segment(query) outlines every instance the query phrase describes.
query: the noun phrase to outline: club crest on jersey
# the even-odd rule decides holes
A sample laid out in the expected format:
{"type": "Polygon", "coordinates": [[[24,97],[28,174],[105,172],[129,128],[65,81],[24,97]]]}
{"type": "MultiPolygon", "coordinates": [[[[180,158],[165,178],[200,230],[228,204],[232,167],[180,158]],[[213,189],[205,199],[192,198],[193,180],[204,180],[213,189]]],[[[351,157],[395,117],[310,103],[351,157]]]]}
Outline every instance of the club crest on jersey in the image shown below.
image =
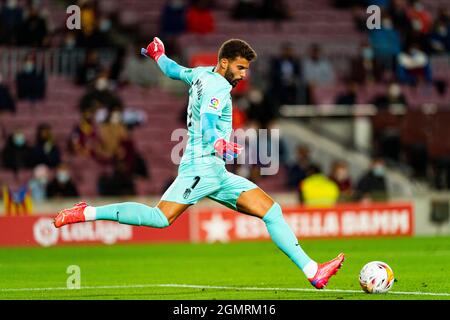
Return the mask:
{"type": "Polygon", "coordinates": [[[184,199],[187,199],[191,193],[191,189],[189,188],[187,188],[184,193],[183,196],[184,199]]]}
{"type": "Polygon", "coordinates": [[[219,105],[220,102],[218,98],[213,97],[210,101],[209,106],[210,108],[217,109],[219,105]]]}

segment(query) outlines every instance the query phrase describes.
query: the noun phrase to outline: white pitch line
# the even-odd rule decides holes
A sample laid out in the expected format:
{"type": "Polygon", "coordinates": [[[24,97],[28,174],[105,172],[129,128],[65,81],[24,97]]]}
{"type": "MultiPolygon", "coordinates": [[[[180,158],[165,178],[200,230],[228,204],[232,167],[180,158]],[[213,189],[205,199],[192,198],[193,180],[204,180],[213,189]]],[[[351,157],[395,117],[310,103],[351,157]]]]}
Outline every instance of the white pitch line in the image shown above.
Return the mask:
{"type": "MultiPolygon", "coordinates": [[[[0,292],[19,292],[42,291],[55,291],[91,289],[115,289],[138,288],[170,287],[175,288],[184,288],[207,289],[236,290],[239,291],[284,291],[317,292],[315,293],[326,292],[351,293],[364,293],[360,290],[329,289],[322,290],[303,288],[278,288],[256,287],[244,287],[222,286],[199,285],[181,284],[136,284],[134,285],[121,285],[99,286],[83,286],[79,289],[70,289],[66,287],[33,288],[0,288],[0,292]]],[[[450,296],[450,293],[417,292],[411,292],[391,291],[387,294],[408,295],[440,296],[450,296]]]]}

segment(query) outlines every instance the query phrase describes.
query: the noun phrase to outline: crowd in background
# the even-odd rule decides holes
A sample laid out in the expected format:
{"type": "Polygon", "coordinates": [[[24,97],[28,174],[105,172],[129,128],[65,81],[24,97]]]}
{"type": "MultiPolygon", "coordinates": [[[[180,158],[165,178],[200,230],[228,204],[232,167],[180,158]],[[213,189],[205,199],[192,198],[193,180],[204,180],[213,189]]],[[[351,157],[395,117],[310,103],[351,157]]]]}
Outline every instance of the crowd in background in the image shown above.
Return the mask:
{"type": "MultiPolygon", "coordinates": [[[[92,158],[103,167],[97,182],[99,195],[135,194],[133,181],[137,177],[149,178],[148,164],[139,153],[130,133],[135,126],[146,121],[143,115],[130,119],[126,117],[126,104],[116,93],[122,86],[133,85],[147,88],[161,85],[160,80],[149,75],[157,73],[157,67],[150,59],[134,54],[151,40],[147,35],[120,23],[117,12],[103,13],[96,0],[80,0],[82,30],[69,30],[50,21],[46,8],[41,6],[39,1],[23,1],[7,0],[0,3],[0,45],[12,47],[57,47],[64,51],[82,47],[87,50],[85,60],[78,66],[73,82],[85,91],[79,102],[80,121],[73,129],[65,146],[57,146],[54,142],[51,125],[43,123],[38,127],[34,143],[26,141],[20,127],[14,132],[6,132],[2,153],[2,167],[15,171],[25,168],[34,170],[31,185],[37,197],[76,196],[77,189],[70,177],[70,168],[61,161],[61,152],[92,158]],[[102,48],[113,48],[116,54],[113,62],[106,67],[100,60],[98,51],[102,48]],[[49,182],[49,170],[53,170],[55,179],[49,182]]],[[[445,93],[447,84],[432,77],[429,56],[450,52],[450,21],[448,8],[440,8],[435,16],[428,12],[419,0],[370,1],[366,0],[336,0],[329,2],[336,7],[352,11],[356,28],[367,34],[367,41],[362,43],[358,56],[350,57],[351,71],[347,74],[339,74],[319,43],[312,43],[303,57],[298,54],[292,42],[285,42],[270,60],[268,66],[269,74],[266,86],[250,85],[247,89],[234,95],[236,106],[233,117],[235,127],[270,128],[278,115],[279,107],[284,104],[315,104],[315,88],[346,82],[346,89],[336,96],[335,104],[355,105],[357,90],[367,83],[385,83],[387,90],[372,101],[380,110],[393,103],[409,104],[400,90],[403,84],[414,86],[433,85],[445,93]],[[365,27],[366,20],[365,8],[371,4],[378,4],[382,9],[381,29],[369,30],[365,27]]],[[[289,172],[288,187],[299,192],[302,200],[308,202],[311,186],[323,184],[336,201],[377,199],[371,195],[378,192],[385,195],[384,166],[383,158],[390,156],[379,152],[370,170],[356,182],[350,181],[346,162],[337,160],[328,174],[324,174],[319,165],[310,163],[307,147],[299,147],[297,164],[283,163],[289,172]]],[[[185,59],[177,40],[180,35],[187,33],[202,35],[214,33],[216,24],[214,9],[221,5],[220,1],[198,0],[168,0],[162,9],[158,33],[165,43],[167,54],[175,59],[185,59]]],[[[30,53],[25,59],[15,78],[15,96],[4,82],[0,72],[0,112],[16,112],[16,100],[27,100],[33,103],[47,98],[46,75],[37,70],[34,54],[30,53]]],[[[286,1],[257,0],[236,0],[228,15],[234,20],[270,20],[277,22],[293,19],[286,1]]],[[[247,167],[244,175],[254,180],[258,179],[256,169],[247,167]]]]}

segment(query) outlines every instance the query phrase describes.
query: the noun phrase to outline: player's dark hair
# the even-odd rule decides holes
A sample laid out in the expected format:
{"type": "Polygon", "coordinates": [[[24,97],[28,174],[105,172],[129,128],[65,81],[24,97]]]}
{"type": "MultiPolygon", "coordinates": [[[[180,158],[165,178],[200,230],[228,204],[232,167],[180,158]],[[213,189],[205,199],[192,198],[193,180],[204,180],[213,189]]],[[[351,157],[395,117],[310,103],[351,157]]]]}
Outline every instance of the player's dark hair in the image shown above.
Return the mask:
{"type": "Polygon", "coordinates": [[[231,39],[224,42],[221,46],[219,50],[218,56],[219,60],[223,58],[226,58],[230,60],[233,60],[239,57],[245,58],[246,60],[251,61],[257,58],[257,54],[254,50],[246,41],[238,39],[231,39]]]}

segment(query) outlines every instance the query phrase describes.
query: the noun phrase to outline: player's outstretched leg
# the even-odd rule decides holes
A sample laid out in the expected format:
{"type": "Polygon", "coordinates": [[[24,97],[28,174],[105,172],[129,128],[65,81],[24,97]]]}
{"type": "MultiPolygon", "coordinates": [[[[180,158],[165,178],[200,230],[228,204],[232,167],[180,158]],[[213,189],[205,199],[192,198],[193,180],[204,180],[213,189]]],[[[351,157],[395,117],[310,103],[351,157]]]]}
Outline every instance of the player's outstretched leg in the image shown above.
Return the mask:
{"type": "Polygon", "coordinates": [[[163,210],[169,212],[168,217],[164,213],[159,207],[150,207],[140,203],[132,202],[117,203],[103,206],[96,207],[88,206],[84,201],[75,205],[71,208],[60,211],[54,221],[54,225],[58,228],[67,224],[77,223],[81,222],[97,220],[103,220],[118,221],[119,223],[140,226],[145,226],[157,228],[163,228],[168,226],[186,207],[174,203],[175,206],[169,206],[167,202],[163,203],[163,210]]]}
{"type": "Polygon", "coordinates": [[[344,258],[344,254],[340,254],[334,259],[325,263],[319,264],[313,260],[304,252],[292,230],[284,219],[280,205],[273,200],[259,188],[242,193],[238,200],[239,211],[245,213],[261,217],[265,224],[273,242],[302,270],[312,285],[318,289],[324,288],[327,284],[331,276],[335,274],[342,265],[344,258]]]}

